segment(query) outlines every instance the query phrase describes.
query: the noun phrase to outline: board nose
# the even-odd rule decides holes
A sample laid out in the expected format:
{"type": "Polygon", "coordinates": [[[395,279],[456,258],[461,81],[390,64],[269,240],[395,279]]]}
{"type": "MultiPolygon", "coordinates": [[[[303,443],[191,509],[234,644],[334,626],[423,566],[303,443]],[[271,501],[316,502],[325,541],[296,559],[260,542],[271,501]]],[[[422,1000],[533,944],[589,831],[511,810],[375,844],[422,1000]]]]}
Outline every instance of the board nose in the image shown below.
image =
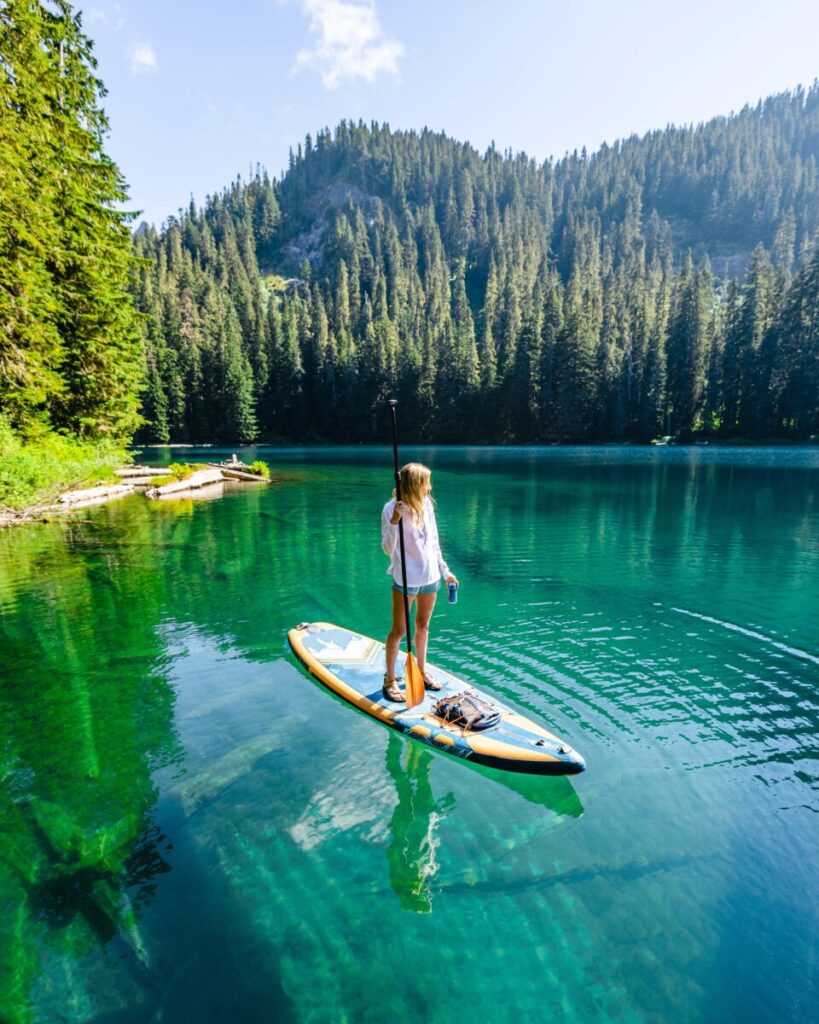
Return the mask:
{"type": "Polygon", "coordinates": [[[578,774],[586,770],[586,761],[579,753],[572,748],[560,747],[559,753],[567,767],[567,774],[578,774]]]}

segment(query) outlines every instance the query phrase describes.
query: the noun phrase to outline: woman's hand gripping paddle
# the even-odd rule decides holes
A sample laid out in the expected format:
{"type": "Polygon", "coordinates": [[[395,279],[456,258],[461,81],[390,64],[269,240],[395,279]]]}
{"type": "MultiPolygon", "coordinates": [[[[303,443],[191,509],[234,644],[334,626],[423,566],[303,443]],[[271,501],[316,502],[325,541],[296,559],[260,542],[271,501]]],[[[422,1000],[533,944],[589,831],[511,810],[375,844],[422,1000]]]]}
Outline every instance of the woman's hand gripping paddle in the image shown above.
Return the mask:
{"type": "MultiPolygon", "coordinates": [[[[412,652],[411,629],[407,588],[406,565],[403,526],[403,519],[398,520],[403,587],[403,594],[406,630],[407,654],[405,666],[405,685],[406,707],[410,709],[422,703],[425,694],[423,677],[412,652]]],[[[391,411],[393,450],[394,454],[394,473],[396,488],[396,500],[401,501],[400,478],[397,442],[397,400],[389,400],[391,411]]]]}

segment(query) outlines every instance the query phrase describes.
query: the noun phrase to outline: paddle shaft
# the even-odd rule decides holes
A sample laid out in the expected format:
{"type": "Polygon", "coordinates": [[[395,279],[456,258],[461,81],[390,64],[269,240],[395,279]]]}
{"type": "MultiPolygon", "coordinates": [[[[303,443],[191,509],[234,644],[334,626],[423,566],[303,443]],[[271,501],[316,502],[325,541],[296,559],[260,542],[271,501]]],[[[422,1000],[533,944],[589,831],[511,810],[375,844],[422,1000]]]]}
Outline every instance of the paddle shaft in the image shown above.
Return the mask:
{"type": "MultiPolygon", "coordinates": [[[[408,655],[412,657],[412,648],[407,584],[405,551],[403,525],[403,516],[398,521],[403,588],[403,595],[406,629],[406,636],[408,655]]],[[[400,473],[399,468],[397,438],[397,400],[389,400],[391,411],[392,434],[394,461],[394,475],[396,487],[396,500],[401,501],[400,473]]]]}

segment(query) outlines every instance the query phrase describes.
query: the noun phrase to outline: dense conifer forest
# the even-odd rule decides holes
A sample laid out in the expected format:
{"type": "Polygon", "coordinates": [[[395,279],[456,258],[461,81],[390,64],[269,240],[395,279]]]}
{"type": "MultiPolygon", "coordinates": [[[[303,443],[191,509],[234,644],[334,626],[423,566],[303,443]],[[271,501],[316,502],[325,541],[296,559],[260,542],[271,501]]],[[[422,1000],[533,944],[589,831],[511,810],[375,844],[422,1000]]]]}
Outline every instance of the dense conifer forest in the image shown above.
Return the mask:
{"type": "Polygon", "coordinates": [[[344,123],[299,145],[281,182],[258,172],[167,221],[160,233],[143,225],[135,240],[142,264],[134,298],[146,315],[145,441],[384,440],[383,399],[393,394],[403,401],[416,440],[512,442],[650,439],[659,434],[800,439],[819,429],[819,84],[695,127],[669,129],[541,165],[521,154],[478,151],[441,134],[391,131],[386,125],[344,123]]]}
{"type": "Polygon", "coordinates": [[[543,163],[492,147],[483,154],[440,133],[392,131],[385,125],[344,122],[299,144],[280,180],[259,169],[155,229],[144,224],[130,235],[125,182],[103,147],[107,126],[91,43],[67,0],[3,0],[0,13],[0,422],[6,462],[15,436],[27,445],[44,436],[153,442],[384,441],[383,399],[393,394],[402,401],[408,440],[497,442],[647,440],[659,435],[801,440],[819,431],[819,84],[782,94],[696,127],[671,128],[543,163]]]}

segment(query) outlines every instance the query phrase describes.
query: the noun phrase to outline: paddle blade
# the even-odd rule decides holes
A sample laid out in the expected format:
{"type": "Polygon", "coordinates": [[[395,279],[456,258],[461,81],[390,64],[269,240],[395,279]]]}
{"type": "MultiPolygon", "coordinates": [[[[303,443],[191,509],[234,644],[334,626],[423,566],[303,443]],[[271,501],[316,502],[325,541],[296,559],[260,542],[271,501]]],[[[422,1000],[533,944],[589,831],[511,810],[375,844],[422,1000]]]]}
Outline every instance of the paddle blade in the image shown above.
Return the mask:
{"type": "Polygon", "coordinates": [[[408,653],[405,665],[405,685],[406,707],[410,709],[422,703],[425,694],[423,676],[416,662],[413,653],[408,653]]]}

